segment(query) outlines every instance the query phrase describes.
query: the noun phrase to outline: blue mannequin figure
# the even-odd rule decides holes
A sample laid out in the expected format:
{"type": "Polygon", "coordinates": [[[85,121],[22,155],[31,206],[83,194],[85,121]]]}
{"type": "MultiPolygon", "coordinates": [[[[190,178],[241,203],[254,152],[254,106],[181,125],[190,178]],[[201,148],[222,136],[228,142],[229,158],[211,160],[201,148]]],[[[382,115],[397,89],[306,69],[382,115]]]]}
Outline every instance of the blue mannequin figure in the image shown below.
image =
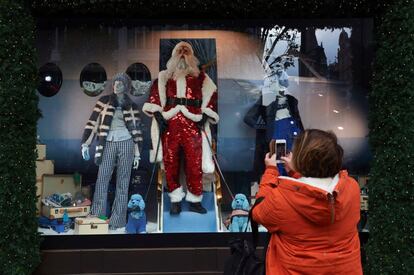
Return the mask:
{"type": "MultiPolygon", "coordinates": [[[[287,94],[287,89],[289,85],[288,76],[286,72],[281,65],[278,64],[276,67],[276,75],[278,79],[278,85],[279,83],[278,91],[276,91],[276,97],[275,102],[271,104],[275,105],[273,108],[275,109],[274,122],[273,120],[272,139],[279,139],[286,140],[286,151],[289,152],[291,151],[294,139],[299,135],[303,128],[297,109],[297,101],[292,95],[287,94]],[[298,115],[293,114],[290,106],[295,105],[295,113],[298,115]],[[295,104],[291,103],[296,100],[295,104]]],[[[278,163],[278,169],[281,175],[287,175],[283,163],[278,163]]]]}

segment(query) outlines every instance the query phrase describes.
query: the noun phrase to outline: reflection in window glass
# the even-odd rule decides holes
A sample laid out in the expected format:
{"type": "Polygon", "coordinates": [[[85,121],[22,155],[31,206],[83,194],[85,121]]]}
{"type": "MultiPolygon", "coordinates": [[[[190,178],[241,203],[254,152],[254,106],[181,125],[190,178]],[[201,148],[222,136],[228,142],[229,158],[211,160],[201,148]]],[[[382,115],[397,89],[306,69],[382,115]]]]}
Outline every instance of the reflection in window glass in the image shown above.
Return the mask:
{"type": "Polygon", "coordinates": [[[86,95],[93,97],[100,95],[104,91],[107,79],[106,71],[100,64],[96,63],[90,63],[84,67],[80,75],[80,84],[83,91],[86,95]]]}
{"type": "MultiPolygon", "coordinates": [[[[141,26],[129,21],[128,26],[94,25],[84,26],[81,32],[76,24],[66,26],[64,38],[57,44],[38,48],[44,63],[51,59],[47,47],[55,49],[59,54],[59,64],[65,72],[64,92],[52,102],[41,98],[39,104],[43,117],[38,124],[38,135],[47,148],[48,161],[53,162],[53,167],[42,162],[48,174],[53,174],[58,178],[42,177],[52,187],[52,180],[67,182],[71,190],[56,188],[40,195],[41,199],[56,194],[44,203],[69,202],[73,207],[84,206],[77,214],[68,210],[65,219],[71,224],[63,234],[93,234],[124,233],[129,219],[136,219],[136,226],[141,233],[144,224],[146,233],[186,232],[230,232],[244,227],[231,226],[236,214],[243,217],[258,190],[258,182],[264,170],[264,158],[272,139],[282,140],[283,150],[291,150],[294,139],[303,129],[314,128],[334,131],[344,149],[344,168],[361,180],[368,175],[370,156],[367,140],[367,94],[371,77],[370,65],[372,60],[372,22],[368,20],[351,20],[346,26],[331,19],[322,25],[322,21],[297,22],[293,20],[282,24],[255,25],[235,28],[230,25],[159,25],[141,26]],[[114,127],[123,128],[128,122],[131,113],[141,116],[136,131],[144,138],[139,146],[140,156],[138,169],[132,171],[127,197],[122,203],[131,205],[125,224],[115,231],[106,228],[112,213],[118,209],[116,198],[116,172],[111,177],[105,201],[105,212],[97,215],[101,221],[75,219],[88,217],[93,205],[99,166],[93,163],[94,156],[102,150],[96,140],[108,136],[112,139],[130,137],[127,130],[118,135],[101,132],[90,141],[90,161],[82,161],[81,141],[86,125],[93,133],[97,128],[110,130],[114,127]],[[207,211],[206,215],[190,211],[191,204],[184,199],[180,205],[181,212],[170,214],[172,186],[183,186],[178,200],[188,193],[186,182],[191,181],[200,170],[191,170],[192,165],[202,165],[186,156],[194,155],[211,146],[225,180],[221,179],[217,169],[211,173],[202,173],[202,205],[207,211]],[[190,43],[200,71],[209,76],[217,89],[217,96],[211,103],[202,101],[211,97],[196,96],[196,90],[203,88],[202,82],[190,76],[177,81],[174,74],[164,74],[173,49],[181,40],[190,43]],[[128,104],[116,101],[111,89],[106,89],[107,71],[111,76],[124,71],[131,77],[133,89],[128,104]],[[192,128],[182,127],[189,138],[175,147],[169,141],[159,142],[160,126],[168,127],[187,115],[194,120],[187,121],[192,128]],[[202,111],[209,115],[209,131],[201,132],[194,122],[200,120],[202,111]],[[172,149],[181,161],[173,164],[174,174],[166,166],[165,157],[172,149]],[[97,223],[97,231],[85,233],[79,224],[97,223]],[[73,91],[79,91],[79,82],[87,97],[73,97],[73,91]],[[67,175],[79,175],[80,184],[74,184],[67,175]],[[124,112],[122,108],[137,105],[139,111],[124,112]],[[152,161],[157,155],[164,165],[154,165],[152,161]],[[215,111],[220,119],[217,124],[212,123],[215,111]],[[201,145],[185,148],[184,143],[193,145],[201,140],[201,145]],[[159,93],[153,95],[149,90],[150,86],[159,93]],[[92,43],[91,37],[105,43],[92,43]],[[151,108],[142,111],[147,102],[151,108]],[[104,102],[96,103],[100,98],[104,98],[104,102]],[[150,116],[158,111],[161,115],[150,116]],[[178,178],[179,184],[171,181],[178,178]],[[233,203],[233,197],[240,200],[233,203]]],[[[54,30],[39,28],[38,45],[45,41],[53,41],[54,30]]],[[[48,222],[62,222],[64,217],[47,216],[48,222]]],[[[57,234],[53,228],[38,229],[45,234],[57,234]]],[[[186,65],[176,60],[184,70],[186,65]]]]}
{"type": "Polygon", "coordinates": [[[51,97],[57,94],[59,91],[61,87],[63,78],[62,77],[62,73],[60,69],[56,64],[52,63],[45,63],[39,70],[38,74],[39,80],[39,84],[37,89],[39,93],[46,97],[51,97]]]}
{"type": "Polygon", "coordinates": [[[134,63],[127,68],[126,72],[129,76],[131,78],[132,84],[131,95],[137,96],[141,96],[145,94],[148,94],[150,88],[151,82],[151,75],[149,70],[147,66],[141,63],[134,63]]]}

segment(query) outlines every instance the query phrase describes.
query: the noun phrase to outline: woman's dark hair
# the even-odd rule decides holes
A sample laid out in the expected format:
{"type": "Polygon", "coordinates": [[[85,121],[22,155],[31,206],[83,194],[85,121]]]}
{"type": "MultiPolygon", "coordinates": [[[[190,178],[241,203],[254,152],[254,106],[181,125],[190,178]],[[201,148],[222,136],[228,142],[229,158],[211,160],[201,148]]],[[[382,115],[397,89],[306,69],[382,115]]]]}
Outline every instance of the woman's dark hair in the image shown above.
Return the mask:
{"type": "Polygon", "coordinates": [[[316,129],[307,129],[300,134],[294,143],[293,150],[292,163],[295,170],[305,177],[312,177],[321,178],[332,177],[336,175],[342,167],[343,149],[337,142],[337,136],[332,132],[328,131],[328,132],[316,129]]]}

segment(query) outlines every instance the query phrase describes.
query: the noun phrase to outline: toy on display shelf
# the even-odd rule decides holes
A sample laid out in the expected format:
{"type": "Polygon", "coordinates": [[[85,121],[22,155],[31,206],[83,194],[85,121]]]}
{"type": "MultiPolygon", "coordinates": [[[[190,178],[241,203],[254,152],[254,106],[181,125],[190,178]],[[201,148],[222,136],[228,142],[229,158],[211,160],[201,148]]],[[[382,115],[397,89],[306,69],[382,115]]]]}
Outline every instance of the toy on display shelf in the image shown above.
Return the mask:
{"type": "Polygon", "coordinates": [[[231,205],[233,210],[231,214],[227,219],[225,222],[226,227],[228,227],[231,232],[246,232],[248,225],[248,218],[250,206],[247,197],[243,194],[236,194],[236,195],[233,200],[231,205]]]}
{"type": "Polygon", "coordinates": [[[89,198],[85,196],[83,192],[77,192],[74,197],[73,200],[75,206],[90,206],[92,204],[90,199],[89,198]]]}
{"type": "Polygon", "coordinates": [[[49,206],[49,205],[55,207],[68,207],[72,206],[72,197],[71,193],[67,193],[61,194],[55,193],[51,195],[42,199],[43,204],[49,206]]]}
{"type": "Polygon", "coordinates": [[[146,215],[144,210],[145,208],[145,204],[144,200],[140,194],[133,194],[130,199],[128,203],[128,221],[126,225],[126,232],[130,234],[146,233],[146,222],[147,224],[146,215]]]}
{"type": "Polygon", "coordinates": [[[46,217],[42,216],[38,218],[38,223],[40,228],[52,229],[53,230],[58,233],[68,232],[71,228],[73,221],[70,217],[69,219],[67,212],[65,216],[65,214],[63,215],[64,219],[50,219],[46,217]]]}

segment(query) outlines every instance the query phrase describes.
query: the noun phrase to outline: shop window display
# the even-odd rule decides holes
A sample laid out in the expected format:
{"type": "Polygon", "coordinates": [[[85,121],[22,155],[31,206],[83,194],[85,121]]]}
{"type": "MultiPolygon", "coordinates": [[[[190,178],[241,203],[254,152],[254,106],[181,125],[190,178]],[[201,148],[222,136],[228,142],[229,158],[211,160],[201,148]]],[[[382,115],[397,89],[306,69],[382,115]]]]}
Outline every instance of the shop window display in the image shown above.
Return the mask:
{"type": "MultiPolygon", "coordinates": [[[[60,218],[42,216],[39,231],[45,234],[127,234],[191,232],[237,232],[249,230],[246,214],[253,201],[264,166],[263,160],[272,139],[288,153],[295,138],[303,129],[316,128],[334,131],[345,151],[344,165],[353,175],[363,177],[367,174],[370,155],[367,143],[366,98],[370,76],[369,67],[371,60],[371,24],[369,20],[355,20],[344,26],[334,20],[326,22],[329,28],[309,21],[305,25],[292,21],[285,25],[267,24],[235,29],[231,26],[198,25],[140,26],[88,26],[78,33],[76,25],[65,26],[58,47],[47,45],[59,53],[65,84],[61,99],[52,102],[40,99],[39,107],[43,114],[38,126],[39,139],[47,148],[46,160],[54,160],[53,174],[57,177],[80,175],[80,182],[76,183],[72,192],[57,191],[41,196],[49,203],[57,203],[57,209],[63,213],[60,218]],[[73,207],[89,206],[90,210],[77,214],[59,207],[65,200],[73,207]],[[92,47],[89,38],[99,33],[98,39],[106,42],[92,47]],[[125,142],[130,144],[110,151],[110,146],[125,142]],[[125,139],[117,140],[116,129],[125,133],[125,139]],[[56,230],[59,223],[67,226],[56,230]],[[78,91],[84,91],[75,97],[71,96],[78,91]],[[107,79],[107,73],[115,77],[107,79]]],[[[39,27],[38,43],[57,32],[39,27]]],[[[53,57],[41,54],[43,64],[53,57]]],[[[50,181],[43,175],[43,190],[50,181]]],[[[42,51],[49,52],[45,47],[37,47],[42,51]]]]}

